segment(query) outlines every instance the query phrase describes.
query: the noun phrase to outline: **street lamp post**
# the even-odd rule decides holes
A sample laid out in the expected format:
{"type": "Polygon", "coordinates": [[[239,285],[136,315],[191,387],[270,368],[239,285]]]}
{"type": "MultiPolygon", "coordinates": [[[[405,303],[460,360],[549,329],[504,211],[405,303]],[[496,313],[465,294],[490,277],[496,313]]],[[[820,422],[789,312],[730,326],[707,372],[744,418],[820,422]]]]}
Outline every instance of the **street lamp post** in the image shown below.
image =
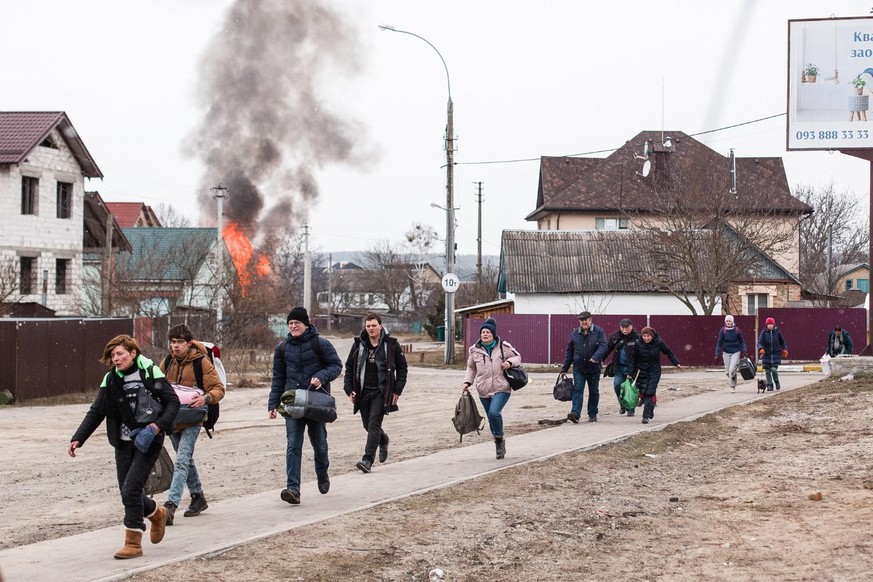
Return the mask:
{"type": "MultiPolygon", "coordinates": [[[[448,93],[447,112],[447,121],[445,139],[446,161],[446,212],[447,216],[446,225],[446,274],[454,273],[455,267],[455,225],[453,193],[453,155],[454,151],[453,136],[453,106],[449,72],[443,57],[433,44],[420,35],[386,25],[379,25],[380,29],[411,35],[427,43],[438,55],[446,71],[448,93]]],[[[445,364],[454,364],[454,292],[445,291],[445,364]]]]}

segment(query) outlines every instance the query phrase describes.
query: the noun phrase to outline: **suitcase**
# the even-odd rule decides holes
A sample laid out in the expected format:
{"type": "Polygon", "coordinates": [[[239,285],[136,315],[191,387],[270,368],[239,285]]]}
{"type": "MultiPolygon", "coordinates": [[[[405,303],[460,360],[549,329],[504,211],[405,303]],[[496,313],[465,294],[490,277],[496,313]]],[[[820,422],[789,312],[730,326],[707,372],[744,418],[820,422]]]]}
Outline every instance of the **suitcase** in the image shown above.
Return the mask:
{"type": "Polygon", "coordinates": [[[737,366],[737,370],[744,380],[750,380],[754,379],[757,371],[755,364],[747,357],[745,358],[741,358],[737,366]]]}

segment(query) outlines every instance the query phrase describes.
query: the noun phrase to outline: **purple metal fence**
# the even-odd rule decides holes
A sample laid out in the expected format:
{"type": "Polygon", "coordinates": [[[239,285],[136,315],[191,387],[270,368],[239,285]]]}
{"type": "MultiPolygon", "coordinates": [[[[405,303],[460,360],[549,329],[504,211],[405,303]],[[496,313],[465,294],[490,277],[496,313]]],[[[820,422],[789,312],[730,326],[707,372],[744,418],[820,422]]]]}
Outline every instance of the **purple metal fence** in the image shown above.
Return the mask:
{"type": "Polygon", "coordinates": [[[826,350],[829,332],[838,324],[851,335],[854,346],[854,354],[859,353],[867,344],[866,331],[867,317],[865,308],[818,308],[802,309],[780,308],[761,308],[758,314],[758,322],[759,330],[764,330],[766,317],[773,317],[787,343],[790,360],[819,360],[826,350]]]}
{"type": "MultiPolygon", "coordinates": [[[[866,346],[866,313],[864,309],[842,309],[772,308],[759,310],[758,316],[735,316],[736,325],[743,333],[749,355],[755,359],[757,338],[766,318],[771,316],[775,318],[789,346],[789,360],[817,361],[824,352],[829,331],[838,323],[852,335],[856,354],[866,346]]],[[[637,331],[649,324],[674,352],[682,364],[688,366],[715,366],[722,361],[714,358],[715,346],[719,332],[724,323],[723,316],[665,315],[604,315],[594,314],[593,322],[604,329],[608,337],[618,328],[618,322],[626,317],[632,320],[637,331]]],[[[579,323],[574,314],[503,314],[493,316],[498,326],[498,335],[518,349],[525,363],[562,365],[569,336],[579,323]]],[[[478,339],[480,326],[484,319],[467,319],[465,323],[465,350],[478,339]]],[[[665,357],[663,365],[670,365],[665,357]]]]}

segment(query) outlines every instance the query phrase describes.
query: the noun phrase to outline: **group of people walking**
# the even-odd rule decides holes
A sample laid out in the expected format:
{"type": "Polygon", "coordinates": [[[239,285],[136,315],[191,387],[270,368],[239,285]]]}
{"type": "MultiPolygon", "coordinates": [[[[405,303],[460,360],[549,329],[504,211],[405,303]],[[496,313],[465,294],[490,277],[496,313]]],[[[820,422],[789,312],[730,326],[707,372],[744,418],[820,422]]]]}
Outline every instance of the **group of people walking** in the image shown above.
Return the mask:
{"type": "MultiPolygon", "coordinates": [[[[186,486],[192,499],[183,516],[195,517],[209,507],[194,459],[194,451],[203,421],[179,424],[177,417],[181,404],[176,390],[197,388],[196,395],[185,404],[196,408],[220,402],[226,390],[204,344],[195,340],[188,326],[178,325],[169,331],[170,354],[158,365],[144,355],[137,341],[127,335],[116,336],[105,346],[101,360],[112,368],[105,375],[97,395],[69,444],[68,453],[72,458],[105,419],[108,439],[115,450],[116,475],[124,511],[125,540],[114,558],[124,559],[142,556],[142,535],[150,521],[149,540],[154,544],[162,542],[166,526],[172,526],[186,486]],[[173,478],[166,501],[162,506],[144,494],[144,486],[168,436],[176,453],[173,478]],[[154,418],[142,419],[139,413],[143,390],[160,403],[163,410],[154,418]]],[[[274,349],[271,387],[267,402],[268,417],[275,420],[288,390],[320,391],[330,395],[331,384],[345,368],[343,388],[366,433],[362,457],[355,467],[365,474],[388,459],[390,439],[382,427],[385,416],[396,410],[407,381],[407,363],[399,342],[387,332],[378,313],[368,315],[343,364],[331,342],[320,336],[304,307],[296,307],[287,315],[288,336],[274,349]]],[[[644,425],[653,418],[662,371],[662,353],[677,369],[682,367],[676,355],[650,325],[637,332],[631,320],[625,318],[608,338],[603,329],[592,322],[592,313],[583,310],[577,317],[579,326],[571,332],[560,373],[566,374],[572,364],[574,384],[568,421],[580,423],[586,385],[589,390],[586,411],[588,422],[598,421],[600,401],[599,384],[601,375],[612,377],[620,415],[635,417],[635,409],[621,399],[621,384],[629,379],[637,385],[644,425]],[[603,374],[604,361],[613,354],[603,374]]],[[[478,340],[468,350],[462,393],[475,386],[494,440],[496,459],[506,456],[506,439],[502,413],[513,393],[504,371],[521,364],[521,354],[498,334],[496,321],[489,318],[480,327],[478,340]]],[[[318,492],[326,495],[330,490],[327,421],[285,414],[285,485],[279,497],[290,504],[299,505],[303,436],[305,431],[313,450],[318,492]]],[[[778,367],[788,354],[786,341],[772,318],[768,317],[756,343],[768,390],[780,390],[778,367]]],[[[727,315],[716,341],[715,358],[722,362],[732,391],[736,389],[739,361],[748,354],[746,340],[731,315],[727,315]]],[[[851,353],[852,345],[847,333],[837,327],[828,340],[828,353],[851,353]]]]}

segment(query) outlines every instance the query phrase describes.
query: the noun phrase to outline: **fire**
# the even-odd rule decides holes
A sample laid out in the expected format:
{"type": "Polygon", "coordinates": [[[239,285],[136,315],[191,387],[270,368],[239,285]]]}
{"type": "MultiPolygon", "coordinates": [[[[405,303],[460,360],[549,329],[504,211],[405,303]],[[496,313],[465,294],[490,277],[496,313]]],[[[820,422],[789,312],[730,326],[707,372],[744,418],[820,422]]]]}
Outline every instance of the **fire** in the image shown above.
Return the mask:
{"type": "Polygon", "coordinates": [[[272,268],[270,264],[269,260],[265,255],[261,255],[257,260],[256,271],[261,277],[265,277],[268,275],[272,274],[272,268]]]}
{"type": "Polygon", "coordinates": [[[253,262],[256,252],[249,238],[238,223],[231,222],[223,229],[223,237],[238,275],[244,297],[252,279],[252,268],[259,277],[265,277],[273,273],[272,268],[267,256],[261,255],[253,262]]]}

